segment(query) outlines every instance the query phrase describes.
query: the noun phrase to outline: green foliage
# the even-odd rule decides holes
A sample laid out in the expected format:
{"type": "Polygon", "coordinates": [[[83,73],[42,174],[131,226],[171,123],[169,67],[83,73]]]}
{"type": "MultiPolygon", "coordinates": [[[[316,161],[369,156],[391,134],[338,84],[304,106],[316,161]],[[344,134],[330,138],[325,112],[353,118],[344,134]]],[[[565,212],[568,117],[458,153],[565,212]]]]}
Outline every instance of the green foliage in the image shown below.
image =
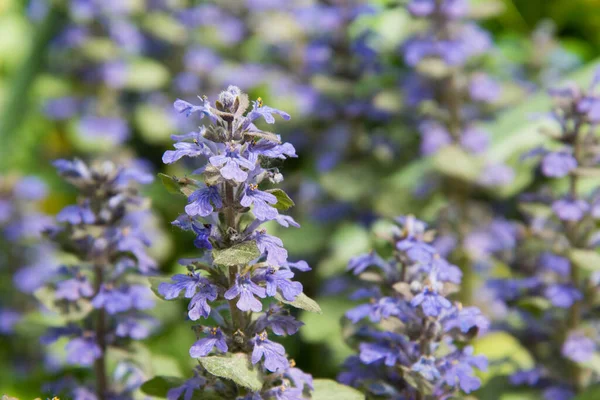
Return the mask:
{"type": "Polygon", "coordinates": [[[229,379],[239,385],[247,388],[253,391],[257,391],[261,389],[263,384],[258,368],[253,368],[247,355],[243,353],[235,353],[222,356],[217,356],[203,357],[198,359],[201,365],[211,374],[223,378],[229,379]]]}
{"type": "Polygon", "coordinates": [[[158,175],[163,185],[169,193],[177,194],[181,194],[187,197],[191,195],[194,191],[195,187],[195,181],[188,178],[178,178],[163,173],[159,173],[158,175]]]}
{"type": "Polygon", "coordinates": [[[279,293],[276,293],[275,298],[279,301],[297,308],[314,313],[322,314],[322,311],[318,303],[303,293],[299,294],[294,301],[288,301],[283,298],[279,293]]]}
{"type": "Polygon", "coordinates": [[[353,388],[343,385],[332,380],[324,379],[316,379],[313,381],[315,390],[312,394],[312,400],[364,400],[365,396],[360,392],[353,388]]]}
{"type": "Polygon", "coordinates": [[[138,59],[127,65],[127,75],[125,83],[125,87],[131,90],[140,91],[150,91],[160,89],[168,83],[169,79],[169,73],[165,66],[155,61],[147,59],[138,59]]]}
{"type": "Polygon", "coordinates": [[[256,245],[256,241],[247,241],[235,245],[229,248],[223,249],[213,249],[212,253],[215,264],[226,266],[244,265],[260,256],[261,254],[256,245]]]}
{"type": "Polygon", "coordinates": [[[93,309],[93,307],[89,300],[81,299],[75,302],[63,302],[55,300],[55,291],[48,287],[42,287],[34,292],[35,298],[49,310],[54,312],[60,316],[65,321],[78,321],[86,317],[93,309]]]}
{"type": "Polygon", "coordinates": [[[476,354],[484,355],[488,358],[489,364],[488,371],[481,374],[484,382],[493,377],[499,375],[508,375],[520,369],[528,369],[533,367],[534,361],[531,355],[526,348],[522,346],[516,338],[505,332],[493,332],[475,340],[473,343],[476,354]]]}
{"type": "Polygon", "coordinates": [[[503,375],[499,375],[491,378],[481,389],[477,391],[477,399],[482,400],[543,400],[543,397],[539,390],[526,387],[527,388],[522,388],[511,385],[507,376],[503,375]]]}
{"type": "Polygon", "coordinates": [[[575,397],[573,400],[595,400],[600,399],[600,385],[593,385],[575,397]]]}
{"type": "Polygon", "coordinates": [[[584,270],[592,272],[600,270],[600,254],[596,250],[576,249],[571,249],[569,253],[569,257],[575,266],[584,270]]]}
{"type": "Polygon", "coordinates": [[[277,199],[277,203],[273,206],[279,210],[280,210],[284,211],[294,206],[295,204],[292,199],[288,196],[286,192],[280,189],[274,189],[270,190],[267,190],[267,192],[273,194],[277,199]]]}
{"type": "Polygon", "coordinates": [[[141,388],[140,388],[143,393],[155,397],[166,398],[168,390],[172,388],[180,386],[184,383],[184,379],[182,378],[166,376],[157,376],[142,384],[141,388]]]}
{"type": "Polygon", "coordinates": [[[457,146],[449,146],[440,150],[434,157],[434,167],[438,173],[446,175],[453,178],[472,183],[475,183],[478,179],[482,170],[482,160],[478,159],[464,150],[457,146]]]}

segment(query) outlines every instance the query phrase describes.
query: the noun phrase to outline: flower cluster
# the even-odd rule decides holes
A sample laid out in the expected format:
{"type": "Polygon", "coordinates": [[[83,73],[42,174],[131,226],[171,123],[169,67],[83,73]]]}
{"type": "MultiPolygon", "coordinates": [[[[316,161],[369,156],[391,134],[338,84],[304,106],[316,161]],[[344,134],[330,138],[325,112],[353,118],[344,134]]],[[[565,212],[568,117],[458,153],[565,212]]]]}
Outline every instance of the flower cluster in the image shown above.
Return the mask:
{"type": "Polygon", "coordinates": [[[15,376],[28,373],[39,364],[44,362],[45,355],[38,347],[30,345],[31,340],[37,339],[26,330],[18,330],[18,325],[24,318],[27,313],[36,311],[38,303],[30,295],[52,276],[53,269],[51,264],[55,254],[54,249],[50,244],[42,240],[42,230],[52,219],[41,211],[42,202],[47,198],[47,188],[44,182],[33,176],[20,177],[8,175],[0,176],[0,278],[2,282],[0,301],[0,335],[7,344],[5,358],[11,362],[15,376]]]}
{"type": "Polygon", "coordinates": [[[189,299],[187,318],[194,321],[204,318],[216,325],[195,326],[199,340],[189,349],[190,356],[199,360],[201,366],[194,377],[169,391],[168,398],[174,400],[183,396],[188,399],[195,390],[227,398],[262,399],[306,399],[312,387],[312,377],[299,370],[287,357],[283,346],[269,338],[269,331],[278,336],[295,334],[302,324],[280,305],[272,303],[266,309],[262,299],[270,298],[293,304],[302,295],[302,284],[293,280],[296,271],[311,270],[305,262],[291,262],[280,238],[268,234],[263,224],[273,221],[284,227],[299,226],[291,217],[280,213],[294,204],[281,189],[264,187],[282,181],[283,177],[275,166],[275,161],[297,156],[291,143],[281,143],[279,135],[259,129],[254,123],[261,119],[270,124],[274,123],[276,114],[286,120],[291,119],[287,113],[264,105],[260,98],[252,102],[250,110],[248,96],[235,87],[231,86],[220,94],[214,107],[206,97],[201,98],[199,106],[178,99],[174,105],[179,112],[189,115],[196,113],[213,123],[187,135],[173,136],[175,150],[166,151],[162,160],[168,165],[184,157],[201,160],[202,166],[192,173],[200,178],[170,178],[189,199],[184,212],[172,224],[195,235],[194,245],[205,253],[203,257],[181,260],[190,272],[173,276],[172,281],[159,283],[158,291],[166,300],[182,296],[189,299]],[[226,363],[236,359],[247,370],[249,364],[259,371],[259,385],[251,385],[237,377],[219,374],[206,363],[226,363]]]}
{"type": "Polygon", "coordinates": [[[88,386],[87,382],[66,380],[47,386],[54,396],[62,394],[78,399],[129,398],[143,380],[140,367],[130,363],[120,362],[114,372],[114,379],[109,378],[109,368],[106,359],[111,347],[126,350],[131,341],[147,338],[158,322],[144,312],[154,306],[154,298],[150,288],[138,277],[155,272],[156,264],[145,249],[150,245],[146,224],[149,202],[139,195],[137,185],[150,183],[153,177],[138,166],[117,166],[108,160],[89,164],[77,159],[73,161],[57,160],[54,165],[62,177],[77,188],[79,196],[76,204],[65,206],[56,217],[57,224],[46,230],[48,236],[78,261],[60,267],[45,289],[36,293],[46,306],[62,315],[69,324],[50,328],[41,339],[43,345],[49,345],[66,336],[66,364],[94,368],[93,381],[95,388],[88,386]],[[137,386],[132,383],[132,376],[136,376],[137,386]]]}
{"type": "MultiPolygon", "coordinates": [[[[500,84],[480,69],[474,68],[492,47],[491,36],[469,18],[470,6],[466,0],[413,0],[408,3],[407,8],[411,15],[427,21],[425,30],[408,39],[403,48],[404,58],[407,65],[416,71],[409,77],[406,89],[409,107],[421,106],[425,114],[419,124],[419,130],[421,134],[421,152],[426,155],[435,153],[444,147],[453,144],[472,154],[480,154],[485,152],[489,145],[488,134],[477,123],[493,110],[492,106],[499,98],[502,90],[500,84]]],[[[482,184],[499,185],[510,181],[511,173],[497,165],[489,165],[480,179],[482,184]]]]}
{"type": "Polygon", "coordinates": [[[554,103],[551,114],[554,127],[543,131],[551,138],[545,147],[535,149],[526,154],[525,158],[535,157],[538,161],[537,174],[539,191],[522,195],[521,208],[527,222],[515,259],[511,265],[514,275],[508,279],[493,279],[488,285],[502,302],[519,317],[522,324],[510,325],[518,337],[531,348],[536,362],[531,370],[517,372],[512,378],[513,384],[533,386],[542,390],[546,399],[571,399],[597,377],[587,363],[593,359],[599,336],[595,301],[600,277],[597,270],[598,258],[597,254],[599,233],[597,229],[599,193],[596,180],[598,168],[598,139],[594,131],[600,116],[600,99],[596,93],[600,76],[598,72],[589,90],[583,90],[572,84],[562,88],[549,90],[554,103]],[[566,374],[562,365],[556,359],[566,360],[568,367],[566,374]],[[537,305],[528,308],[527,303],[537,305]]]}
{"type": "Polygon", "coordinates": [[[486,370],[487,366],[486,357],[475,355],[472,347],[466,343],[479,333],[487,330],[489,322],[477,307],[463,307],[460,303],[449,300],[447,296],[458,290],[461,280],[461,272],[459,268],[442,258],[431,243],[434,233],[427,230],[425,224],[411,216],[397,218],[390,231],[387,253],[391,258],[385,259],[375,251],[352,258],[347,268],[366,282],[351,296],[353,300],[369,300],[346,312],[346,316],[352,323],[351,335],[352,343],[357,345],[359,354],[348,358],[344,366],[345,370],[337,377],[341,382],[357,387],[378,398],[396,399],[450,398],[463,392],[468,393],[479,388],[481,382],[474,374],[474,369],[486,370]]]}

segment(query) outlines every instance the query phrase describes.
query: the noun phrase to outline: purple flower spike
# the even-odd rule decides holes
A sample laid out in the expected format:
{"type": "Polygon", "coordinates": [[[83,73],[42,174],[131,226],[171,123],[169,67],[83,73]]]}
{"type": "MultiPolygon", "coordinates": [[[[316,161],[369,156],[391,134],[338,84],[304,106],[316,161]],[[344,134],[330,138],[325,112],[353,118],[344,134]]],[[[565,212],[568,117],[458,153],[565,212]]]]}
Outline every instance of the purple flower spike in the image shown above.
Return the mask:
{"type": "Polygon", "coordinates": [[[272,329],[273,333],[279,336],[295,334],[304,323],[297,320],[286,312],[283,308],[275,304],[271,304],[268,310],[257,321],[257,330],[262,331],[268,328],[272,329]]]}
{"type": "Polygon", "coordinates": [[[294,301],[299,294],[302,293],[302,284],[299,282],[295,282],[290,279],[294,277],[294,273],[286,269],[280,269],[278,270],[273,267],[268,267],[262,276],[266,282],[266,295],[273,297],[279,289],[284,298],[288,301],[294,301]]]}
{"type": "Polygon", "coordinates": [[[266,290],[252,281],[249,275],[242,276],[238,275],[234,284],[223,296],[228,300],[232,300],[239,296],[239,300],[236,304],[241,311],[249,311],[260,312],[262,309],[262,303],[253,296],[255,295],[261,298],[266,298],[266,290]]]}
{"type": "Polygon", "coordinates": [[[192,358],[198,358],[207,356],[215,347],[221,352],[224,353],[228,351],[228,346],[226,342],[226,337],[223,333],[219,328],[211,327],[213,328],[205,328],[205,333],[207,336],[197,341],[190,349],[189,353],[192,358]]]}
{"type": "Polygon", "coordinates": [[[557,284],[547,287],[544,294],[551,302],[554,306],[562,308],[569,308],[577,301],[581,300],[583,297],[580,291],[571,285],[565,284],[557,284]]]}
{"type": "Polygon", "coordinates": [[[440,378],[441,375],[435,364],[435,359],[432,357],[421,356],[418,361],[411,366],[411,370],[419,374],[429,381],[433,381],[440,378]]]}
{"type": "Polygon", "coordinates": [[[285,349],[281,344],[270,341],[267,336],[266,332],[257,334],[253,340],[254,347],[251,358],[252,364],[256,364],[264,358],[263,366],[269,371],[274,372],[283,371],[288,368],[288,362],[285,356],[285,349]]]}

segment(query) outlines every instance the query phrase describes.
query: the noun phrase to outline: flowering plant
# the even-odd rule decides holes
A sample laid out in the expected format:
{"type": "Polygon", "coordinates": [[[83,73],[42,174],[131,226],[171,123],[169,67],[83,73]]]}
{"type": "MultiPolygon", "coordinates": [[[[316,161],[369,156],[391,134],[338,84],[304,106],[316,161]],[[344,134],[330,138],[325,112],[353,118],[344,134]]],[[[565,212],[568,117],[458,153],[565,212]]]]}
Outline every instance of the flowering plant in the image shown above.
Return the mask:
{"type": "Polygon", "coordinates": [[[65,395],[77,399],[131,398],[144,379],[142,366],[120,359],[113,370],[108,364],[109,357],[132,349],[130,342],[148,337],[158,322],[144,312],[154,306],[154,298],[148,286],[141,282],[138,276],[153,273],[157,263],[145,252],[150,243],[144,224],[148,216],[148,202],[140,196],[135,183],[147,184],[153,177],[135,166],[119,167],[108,161],[87,164],[77,159],[73,161],[59,160],[54,163],[60,175],[79,190],[78,203],[66,206],[56,217],[57,224],[47,229],[47,235],[72,257],[73,261],[62,265],[45,287],[37,291],[36,295],[46,307],[60,315],[64,325],[50,328],[40,340],[47,346],[64,337],[68,338],[66,345],[66,364],[93,368],[93,379],[79,381],[69,376],[47,385],[46,391],[54,395],[65,395]]]}
{"type": "Polygon", "coordinates": [[[469,340],[488,328],[489,322],[477,307],[463,307],[460,303],[450,301],[447,297],[459,289],[462,274],[459,268],[442,258],[431,244],[435,232],[426,230],[427,225],[411,216],[397,218],[390,230],[389,242],[385,249],[390,258],[385,259],[375,251],[353,258],[347,268],[365,281],[352,296],[352,300],[370,300],[348,311],[345,315],[352,324],[349,336],[351,344],[358,348],[359,354],[348,358],[338,379],[342,382],[363,389],[369,398],[402,399],[451,398],[462,393],[468,393],[479,388],[482,382],[474,375],[474,369],[486,370],[487,361],[484,356],[474,355],[473,347],[468,345],[469,340]]]}
{"type": "Polygon", "coordinates": [[[157,377],[142,386],[148,394],[164,396],[171,400],[180,398],[189,399],[197,392],[200,396],[221,399],[308,399],[316,388],[312,376],[303,372],[288,358],[284,347],[272,339],[271,333],[276,336],[293,335],[302,325],[282,305],[287,304],[313,312],[320,312],[319,306],[302,292],[302,284],[294,280],[295,271],[309,271],[309,267],[305,261],[290,262],[282,241],[268,233],[263,224],[273,221],[284,227],[299,227],[293,218],[282,213],[295,203],[279,188],[266,189],[266,184],[278,184],[284,178],[272,161],[296,157],[294,147],[288,143],[282,143],[278,135],[260,129],[253,123],[261,118],[271,125],[277,115],[288,121],[291,117],[283,111],[264,105],[260,98],[252,102],[252,108],[248,111],[249,99],[239,88],[231,86],[220,94],[214,106],[204,96],[199,106],[178,99],[173,106],[180,112],[189,115],[196,113],[210,121],[211,125],[185,135],[173,135],[175,150],[165,151],[163,161],[169,165],[184,157],[201,160],[204,164],[193,172],[199,179],[162,176],[163,182],[169,187],[186,195],[189,200],[184,212],[172,224],[195,235],[194,245],[205,252],[202,257],[180,260],[181,264],[187,266],[188,274],[175,274],[169,282],[159,282],[155,289],[160,296],[168,300],[183,297],[189,299],[187,318],[192,321],[206,319],[206,325],[193,325],[198,338],[188,351],[191,357],[198,359],[199,365],[192,378],[184,381],[170,377],[157,377]],[[276,299],[269,304],[261,299],[276,299]]]}

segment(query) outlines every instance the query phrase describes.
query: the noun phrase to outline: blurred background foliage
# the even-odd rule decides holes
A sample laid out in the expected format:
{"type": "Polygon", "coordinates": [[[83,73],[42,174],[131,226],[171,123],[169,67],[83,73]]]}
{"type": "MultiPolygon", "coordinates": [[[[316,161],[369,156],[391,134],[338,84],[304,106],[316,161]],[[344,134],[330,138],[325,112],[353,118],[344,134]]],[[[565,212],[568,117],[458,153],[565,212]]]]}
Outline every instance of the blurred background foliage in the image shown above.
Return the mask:
{"type": "MultiPolygon", "coordinates": [[[[129,68],[122,86],[125,99],[104,88],[88,87],[77,80],[79,71],[64,65],[109,59],[115,50],[110,42],[99,40],[89,43],[81,60],[52,46],[70,17],[58,6],[39,13],[43,1],[0,0],[0,166],[2,174],[36,175],[48,183],[51,195],[40,205],[43,211],[52,215],[74,199],[74,192],[58,180],[49,162],[60,157],[94,157],[136,154],[150,162],[155,170],[177,175],[182,171],[161,165],[161,155],[170,145],[169,135],[187,129],[191,124],[168,110],[175,97],[212,94],[230,84],[240,84],[253,98],[262,97],[266,103],[288,111],[294,118],[280,133],[296,146],[300,157],[285,163],[286,189],[296,202],[295,215],[303,228],[278,231],[293,259],[306,259],[314,270],[303,281],[306,294],[318,300],[324,313],[301,315],[306,326],[285,345],[300,367],[318,377],[335,377],[340,363],[351,351],[344,342],[338,322],[351,304],[341,284],[348,259],[379,245],[371,233],[379,230],[374,217],[416,213],[424,220],[432,217],[443,198],[414,198],[413,193],[432,168],[447,174],[453,161],[416,158],[418,138],[403,107],[403,95],[399,83],[405,72],[398,49],[415,26],[396,0],[370,0],[381,11],[359,17],[346,26],[341,38],[358,37],[366,31],[375,32],[374,48],[387,67],[355,78],[349,69],[347,78],[329,79],[326,73],[309,74],[301,66],[302,54],[314,33],[300,27],[285,12],[245,10],[241,1],[225,0],[214,2],[238,15],[248,27],[240,41],[219,37],[218,29],[188,29],[175,16],[187,7],[210,2],[169,1],[165,12],[144,12],[145,0],[134,1],[140,12],[134,12],[132,22],[159,44],[150,54],[129,53],[125,58],[129,68]],[[43,111],[49,99],[75,94],[83,95],[87,91],[104,98],[111,109],[113,101],[125,100],[126,107],[117,111],[130,125],[129,139],[116,145],[78,135],[78,118],[52,119],[43,111]],[[344,102],[347,96],[366,96],[386,115],[360,121],[360,130],[337,136],[331,128],[341,123],[339,115],[320,116],[308,113],[299,94],[304,84],[344,102]],[[213,49],[228,64],[197,71],[203,81],[199,93],[182,93],[172,87],[188,48],[197,46],[213,49]],[[342,148],[343,155],[332,167],[322,168],[323,150],[342,148]],[[243,64],[270,65],[254,74],[234,67],[243,64]]],[[[493,15],[482,23],[491,32],[498,47],[488,65],[509,87],[501,115],[487,124],[494,142],[490,155],[517,167],[517,178],[511,187],[485,195],[491,198],[508,198],[529,184],[530,170],[518,162],[519,153],[543,140],[538,131],[541,123],[529,117],[548,108],[543,89],[567,76],[582,82],[589,81],[600,50],[600,0],[473,0],[493,15]],[[528,80],[532,85],[515,85],[514,75],[528,80]]],[[[137,355],[158,374],[182,375],[195,363],[188,355],[188,345],[194,339],[189,327],[180,322],[184,304],[176,302],[158,302],[156,312],[164,326],[137,355]]],[[[148,191],[163,227],[151,250],[161,263],[161,272],[168,274],[180,269],[175,260],[193,254],[190,237],[168,225],[185,205],[185,198],[172,196],[157,180],[148,191]]],[[[476,348],[489,356],[493,364],[479,398],[495,400],[504,375],[533,363],[526,350],[509,334],[493,333],[480,340],[476,348]]],[[[8,341],[1,340],[0,390],[24,399],[39,396],[39,386],[49,378],[40,365],[26,373],[12,364],[8,341]]],[[[47,321],[37,313],[22,321],[18,328],[26,337],[34,336],[47,321]]],[[[503,399],[529,399],[525,393],[506,395],[503,399]]],[[[33,339],[27,345],[38,347],[33,339]]]]}

